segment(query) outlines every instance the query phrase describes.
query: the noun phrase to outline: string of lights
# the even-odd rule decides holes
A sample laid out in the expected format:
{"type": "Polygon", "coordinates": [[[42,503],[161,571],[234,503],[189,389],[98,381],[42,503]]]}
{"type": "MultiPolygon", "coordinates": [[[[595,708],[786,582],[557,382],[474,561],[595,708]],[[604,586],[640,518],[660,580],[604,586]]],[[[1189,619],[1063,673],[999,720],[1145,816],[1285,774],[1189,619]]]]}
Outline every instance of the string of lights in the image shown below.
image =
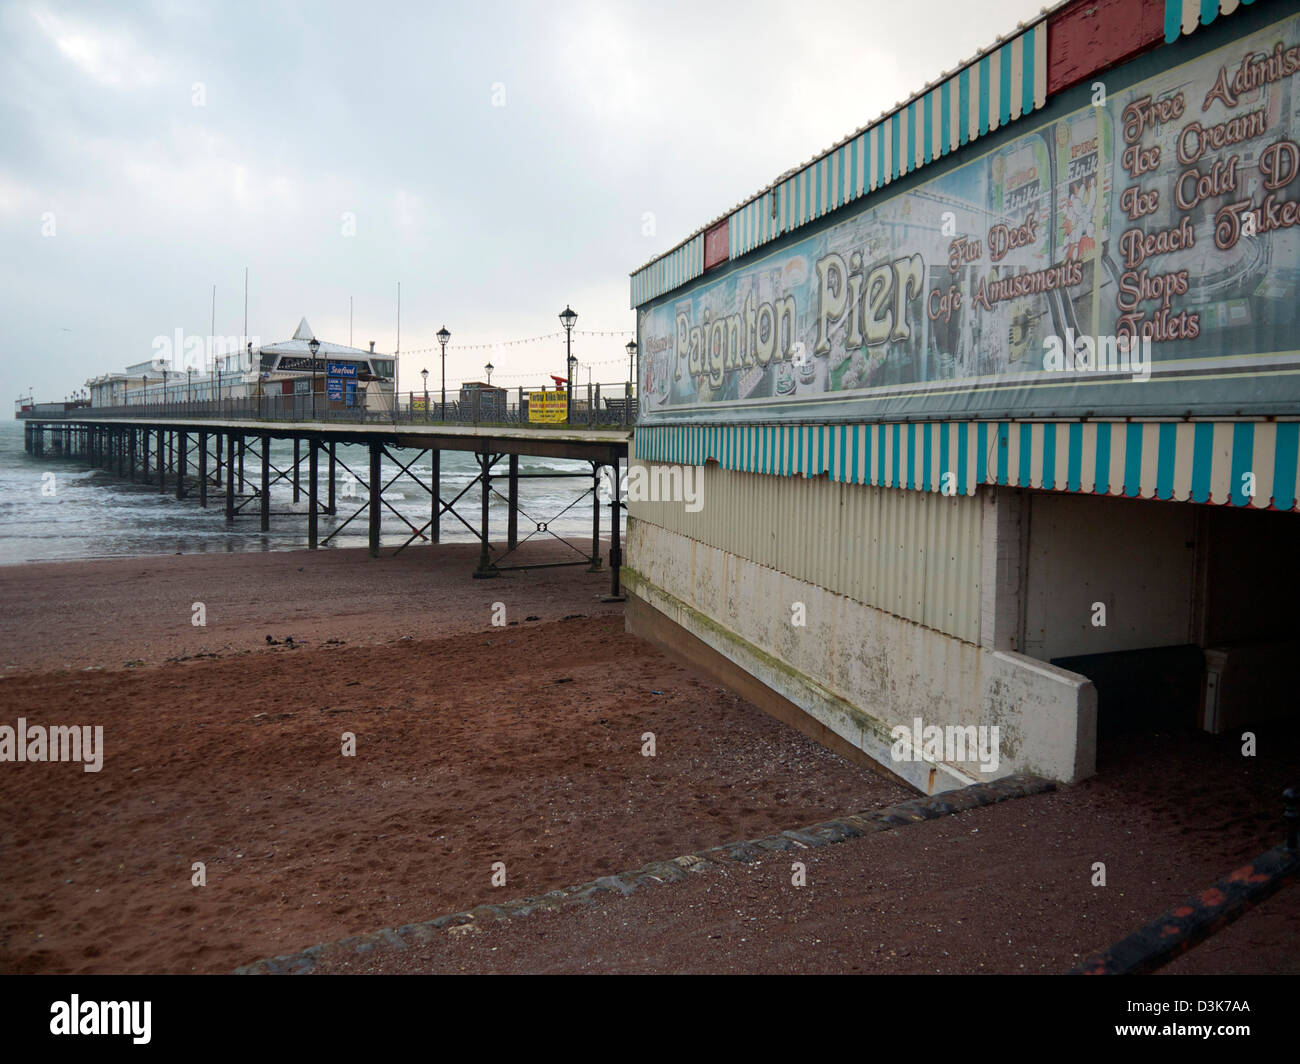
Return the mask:
{"type": "MultiPolygon", "coordinates": [[[[537,343],[565,338],[564,330],[525,338],[471,345],[450,343],[447,345],[448,351],[496,350],[500,348],[537,343]]],[[[573,336],[602,337],[623,337],[631,335],[627,330],[582,330],[574,329],[573,336]]],[[[440,353],[441,347],[436,345],[423,348],[403,350],[400,354],[409,355],[425,353],[440,353]]]]}

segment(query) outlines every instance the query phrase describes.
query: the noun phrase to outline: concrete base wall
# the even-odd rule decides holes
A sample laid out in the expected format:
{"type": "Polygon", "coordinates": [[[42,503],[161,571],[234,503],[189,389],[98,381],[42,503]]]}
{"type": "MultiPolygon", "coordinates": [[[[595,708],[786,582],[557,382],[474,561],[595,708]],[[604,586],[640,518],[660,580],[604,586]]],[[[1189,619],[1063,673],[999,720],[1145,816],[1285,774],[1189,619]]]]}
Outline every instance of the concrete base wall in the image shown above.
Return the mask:
{"type": "MultiPolygon", "coordinates": [[[[949,636],[648,522],[628,518],[628,566],[623,570],[627,592],[637,600],[628,610],[628,628],[676,651],[695,639],[735,665],[815,723],[928,794],[1022,771],[1071,782],[1095,772],[1096,693],[1087,679],[1013,652],[983,647],[949,636]],[[998,766],[990,772],[970,757],[958,762],[927,759],[890,733],[896,725],[911,729],[918,716],[924,725],[998,726],[998,766]],[[672,646],[672,629],[651,621],[646,609],[655,611],[683,633],[682,647],[672,646]],[[901,744],[902,760],[893,756],[901,744]]],[[[712,670],[719,681],[735,686],[735,676],[712,670]]]]}

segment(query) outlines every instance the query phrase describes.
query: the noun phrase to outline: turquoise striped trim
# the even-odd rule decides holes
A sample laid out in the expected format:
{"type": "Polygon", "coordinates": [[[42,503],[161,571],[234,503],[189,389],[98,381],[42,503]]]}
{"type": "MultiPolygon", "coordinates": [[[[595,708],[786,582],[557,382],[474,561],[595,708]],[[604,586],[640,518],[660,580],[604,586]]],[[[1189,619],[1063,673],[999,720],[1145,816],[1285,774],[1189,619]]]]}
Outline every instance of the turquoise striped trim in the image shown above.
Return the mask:
{"type": "MultiPolygon", "coordinates": [[[[1238,506],[1250,506],[1253,499],[1245,494],[1247,474],[1253,474],[1254,466],[1254,449],[1253,440],[1255,425],[1249,422],[1233,424],[1232,457],[1232,467],[1229,491],[1232,504],[1238,506]]],[[[1254,491],[1258,493],[1259,486],[1256,482],[1254,491]]]]}
{"type": "Polygon", "coordinates": [[[1096,427],[1095,471],[1094,494],[1110,494],[1109,468],[1110,464],[1110,442],[1111,425],[1107,423],[1099,423],[1096,427]]]}
{"type": "Polygon", "coordinates": [[[1043,425],[1043,445],[1042,478],[1041,485],[1044,490],[1055,490],[1057,481],[1056,468],[1056,445],[1057,425],[1053,423],[1048,423],[1043,425]]]}
{"type": "Polygon", "coordinates": [[[955,472],[955,493],[972,496],[981,484],[1170,501],[1188,501],[1257,509],[1300,510],[1300,422],[1100,423],[1044,423],[962,422],[701,426],[648,426],[637,429],[634,453],[640,460],[696,465],[713,460],[724,468],[769,475],[813,477],[825,474],[837,481],[928,492],[944,492],[946,472],[955,472]],[[1123,463],[1112,480],[1112,448],[1123,445],[1123,463]],[[1255,474],[1255,495],[1246,494],[1246,473],[1255,474]]]}
{"type": "Polygon", "coordinates": [[[1180,35],[1193,32],[1201,26],[1213,23],[1220,13],[1227,15],[1233,13],[1240,6],[1252,4],[1255,0],[1165,0],[1165,12],[1164,27],[1166,44],[1177,40],[1180,35]]]}
{"type": "Polygon", "coordinates": [[[1124,483],[1122,489],[1124,495],[1133,498],[1139,497],[1141,492],[1141,469],[1143,430],[1144,426],[1140,423],[1130,423],[1126,427],[1124,483]]]}
{"type": "Polygon", "coordinates": [[[990,80],[991,65],[989,56],[985,56],[978,62],[979,84],[979,112],[978,131],[979,135],[985,135],[989,130],[989,97],[991,89],[990,80]]]}
{"type": "Polygon", "coordinates": [[[1198,423],[1194,428],[1192,481],[1190,497],[1192,501],[1202,503],[1210,501],[1210,488],[1213,458],[1213,423],[1198,423]]]}
{"type": "Polygon", "coordinates": [[[1176,457],[1177,435],[1178,426],[1171,423],[1159,425],[1159,436],[1155,498],[1168,501],[1173,498],[1173,488],[1174,466],[1176,457]]]}
{"type": "Polygon", "coordinates": [[[1297,489],[1298,453],[1300,449],[1300,423],[1283,423],[1276,426],[1276,441],[1274,459],[1274,474],[1270,508],[1288,511],[1297,508],[1297,489]]]}

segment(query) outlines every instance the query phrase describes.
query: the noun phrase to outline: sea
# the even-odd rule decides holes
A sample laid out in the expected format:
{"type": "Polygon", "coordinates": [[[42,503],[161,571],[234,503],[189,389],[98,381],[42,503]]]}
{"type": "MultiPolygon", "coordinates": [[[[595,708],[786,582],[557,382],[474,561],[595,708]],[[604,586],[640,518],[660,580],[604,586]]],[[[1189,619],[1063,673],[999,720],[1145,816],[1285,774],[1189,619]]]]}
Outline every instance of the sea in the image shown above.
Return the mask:
{"type": "MultiPolygon", "coordinates": [[[[0,421],[0,564],[171,554],[285,551],[307,548],[306,447],[302,447],[301,499],[294,504],[289,478],[272,485],[270,532],[260,532],[259,503],[250,501],[231,525],[225,520],[223,497],[210,494],[208,509],[200,508],[192,485],[187,498],[176,500],[173,485],[165,495],[157,487],[131,482],[79,460],[50,453],[38,458],[25,452],[22,420],[0,421]]],[[[520,456],[520,473],[585,472],[586,478],[519,479],[518,538],[590,540],[592,521],[590,464],[586,462],[520,456]],[[548,531],[538,532],[537,524],[546,523],[548,531]]],[[[364,480],[368,475],[368,448],[339,445],[336,450],[336,517],[319,516],[318,535],[322,542],[339,529],[324,548],[365,547],[368,542],[367,514],[363,512],[344,527],[344,522],[365,503],[365,491],[344,467],[350,467],[364,480]]],[[[403,476],[383,492],[384,500],[418,529],[430,519],[430,497],[424,489],[403,476]]],[[[475,458],[463,452],[441,452],[442,498],[448,502],[478,476],[475,458]]],[[[385,507],[380,545],[385,549],[399,547],[411,537],[411,529],[385,507]]],[[[443,515],[440,528],[441,542],[474,542],[478,538],[450,514],[443,515]]],[[[489,505],[492,542],[505,541],[507,503],[493,494],[489,505]]],[[[478,525],[482,496],[475,486],[455,506],[471,525],[478,525]]],[[[288,472],[293,463],[293,441],[272,441],[271,466],[288,472]]],[[[250,485],[260,481],[260,459],[249,454],[244,471],[250,485]]],[[[410,469],[427,484],[432,470],[426,453],[410,469]]],[[[385,484],[400,471],[386,456],[380,469],[385,484]]],[[[601,506],[601,538],[609,534],[609,505],[601,506]]],[[[318,465],[323,500],[328,464],[323,455],[318,465]]],[[[506,495],[506,480],[493,480],[493,488],[506,495]]],[[[416,453],[393,450],[405,460],[416,453]]],[[[504,458],[493,471],[505,472],[504,458]]]]}

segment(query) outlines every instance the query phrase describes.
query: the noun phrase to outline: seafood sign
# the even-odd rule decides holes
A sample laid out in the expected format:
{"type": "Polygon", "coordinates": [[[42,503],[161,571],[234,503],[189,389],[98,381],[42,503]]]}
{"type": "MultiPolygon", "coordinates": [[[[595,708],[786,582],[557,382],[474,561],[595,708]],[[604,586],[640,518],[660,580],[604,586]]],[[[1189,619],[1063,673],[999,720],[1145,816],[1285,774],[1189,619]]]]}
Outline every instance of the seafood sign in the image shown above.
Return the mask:
{"type": "Polygon", "coordinates": [[[838,215],[639,309],[642,415],[647,421],[920,417],[1300,413],[1300,51],[1300,15],[1294,16],[1155,75],[1116,72],[1101,99],[1081,89],[1038,114],[1048,120],[988,151],[893,194],[877,192],[849,216],[838,215]],[[1064,341],[1150,353],[1150,365],[1139,376],[1104,360],[1060,360],[1064,341]]]}

